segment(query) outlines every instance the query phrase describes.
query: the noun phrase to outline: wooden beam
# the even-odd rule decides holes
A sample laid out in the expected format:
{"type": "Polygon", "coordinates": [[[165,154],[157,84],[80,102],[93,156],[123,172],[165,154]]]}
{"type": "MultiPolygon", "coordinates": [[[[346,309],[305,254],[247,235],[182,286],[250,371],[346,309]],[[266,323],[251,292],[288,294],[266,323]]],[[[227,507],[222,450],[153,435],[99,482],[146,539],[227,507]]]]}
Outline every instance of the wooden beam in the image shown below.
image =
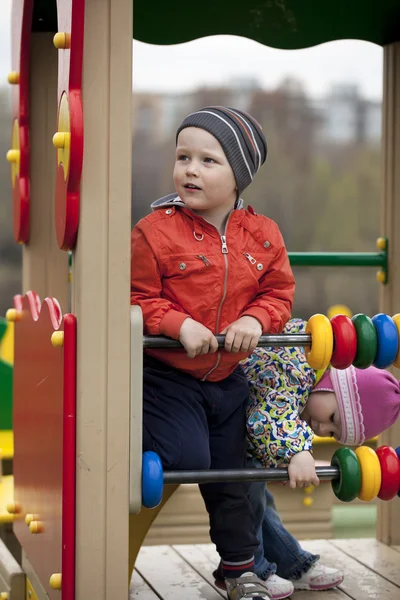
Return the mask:
{"type": "Polygon", "coordinates": [[[24,294],[30,289],[39,294],[41,300],[48,296],[54,296],[59,302],[64,313],[69,309],[68,258],[67,253],[59,249],[56,238],[54,215],[54,201],[56,162],[56,154],[52,141],[57,119],[57,52],[53,44],[53,35],[49,33],[32,33],[31,42],[30,132],[31,156],[30,172],[31,176],[31,186],[30,238],[27,245],[23,247],[22,285],[24,294]]]}
{"type": "MultiPolygon", "coordinates": [[[[400,311],[400,238],[399,233],[400,225],[400,56],[400,42],[385,47],[384,52],[383,124],[382,150],[383,161],[382,220],[382,234],[389,238],[389,283],[381,288],[380,301],[380,308],[382,312],[392,315],[400,311]]],[[[379,502],[378,507],[377,539],[390,545],[400,545],[400,502],[391,502],[379,502]]],[[[400,420],[380,437],[378,445],[389,445],[395,448],[400,444],[400,420]]],[[[400,376],[399,370],[393,369],[393,373],[398,379],[400,376]]],[[[379,398],[377,398],[376,410],[379,411],[379,398]]]]}
{"type": "Polygon", "coordinates": [[[76,553],[76,600],[121,598],[128,598],[128,579],[129,513],[128,498],[130,355],[130,294],[131,151],[132,49],[132,0],[86,0],[83,72],[84,154],[81,190],[80,224],[73,263],[72,286],[72,309],[77,318],[77,492],[76,553]]]}

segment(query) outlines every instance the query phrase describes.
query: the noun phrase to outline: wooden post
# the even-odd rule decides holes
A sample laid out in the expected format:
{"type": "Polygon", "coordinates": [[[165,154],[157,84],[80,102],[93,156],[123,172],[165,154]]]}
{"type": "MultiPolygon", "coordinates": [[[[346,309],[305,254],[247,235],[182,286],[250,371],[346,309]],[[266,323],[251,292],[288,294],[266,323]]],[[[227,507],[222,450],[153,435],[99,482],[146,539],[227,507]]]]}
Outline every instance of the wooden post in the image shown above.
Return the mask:
{"type": "Polygon", "coordinates": [[[68,260],[67,253],[59,249],[56,239],[54,216],[54,195],[55,189],[56,155],[52,141],[57,119],[57,70],[58,60],[57,51],[53,44],[53,35],[49,33],[32,33],[31,42],[30,133],[31,155],[31,209],[29,242],[23,249],[22,288],[24,293],[30,290],[36,291],[42,301],[47,296],[54,296],[59,302],[63,312],[69,311],[68,260]]]}
{"type": "MultiPolygon", "coordinates": [[[[400,170],[399,166],[400,154],[400,42],[385,47],[384,52],[383,126],[383,138],[382,142],[383,164],[382,230],[382,234],[389,238],[389,283],[381,288],[380,307],[382,312],[391,315],[400,312],[400,238],[399,234],[400,224],[400,170]]],[[[378,509],[377,538],[384,543],[391,545],[400,545],[400,502],[394,500],[390,502],[379,502],[378,509]]],[[[380,437],[379,445],[385,444],[395,448],[400,445],[400,419],[392,428],[380,437]]],[[[398,369],[393,369],[393,373],[399,380],[400,374],[398,369]]],[[[379,398],[377,398],[376,410],[379,411],[379,398]]]]}
{"type": "Polygon", "coordinates": [[[86,0],[83,75],[84,155],[81,189],[80,222],[76,248],[74,252],[72,280],[72,312],[77,316],[77,485],[76,540],[76,600],[128,598],[129,507],[128,502],[129,448],[130,293],[131,131],[132,71],[132,0],[86,0]]]}

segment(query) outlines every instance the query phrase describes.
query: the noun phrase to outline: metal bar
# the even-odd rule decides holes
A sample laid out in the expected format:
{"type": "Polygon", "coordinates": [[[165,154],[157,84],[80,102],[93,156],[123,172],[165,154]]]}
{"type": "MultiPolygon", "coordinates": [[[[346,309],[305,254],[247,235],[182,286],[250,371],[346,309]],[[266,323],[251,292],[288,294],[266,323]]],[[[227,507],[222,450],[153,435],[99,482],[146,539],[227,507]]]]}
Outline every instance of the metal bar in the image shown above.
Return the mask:
{"type": "MultiPolygon", "coordinates": [[[[163,475],[165,485],[172,484],[216,483],[217,482],[258,481],[289,481],[288,468],[271,468],[269,469],[243,469],[229,470],[179,471],[166,471],[163,475]]],[[[316,467],[317,476],[322,480],[331,480],[340,476],[339,467],[316,467]]]]}
{"type": "MultiPolygon", "coordinates": [[[[306,347],[311,346],[311,335],[307,334],[299,334],[295,335],[283,334],[278,335],[264,335],[260,337],[258,345],[260,347],[288,347],[299,346],[306,347]]],[[[143,339],[143,348],[183,348],[182,344],[178,341],[162,336],[145,336],[143,339]]],[[[224,347],[225,341],[225,336],[221,335],[217,335],[216,337],[219,347],[224,347]]]]}
{"type": "Polygon", "coordinates": [[[368,252],[363,253],[341,252],[288,252],[289,259],[292,266],[370,266],[387,268],[387,252],[380,252],[376,253],[368,252]]]}

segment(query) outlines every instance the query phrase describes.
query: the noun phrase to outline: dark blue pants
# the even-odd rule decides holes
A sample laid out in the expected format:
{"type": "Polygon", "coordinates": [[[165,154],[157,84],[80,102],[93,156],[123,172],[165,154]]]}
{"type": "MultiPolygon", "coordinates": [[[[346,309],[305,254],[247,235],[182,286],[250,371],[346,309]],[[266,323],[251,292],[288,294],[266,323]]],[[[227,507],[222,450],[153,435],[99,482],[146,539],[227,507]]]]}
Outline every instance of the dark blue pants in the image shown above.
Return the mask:
{"type": "MultiPolygon", "coordinates": [[[[143,377],[143,451],[152,450],[159,455],[165,470],[214,469],[232,469],[246,467],[246,453],[245,411],[249,392],[247,381],[240,366],[232,375],[220,382],[203,382],[170,367],[145,355],[143,377]]],[[[252,510],[248,497],[249,482],[203,484],[199,486],[210,518],[210,536],[222,559],[226,561],[238,562],[250,559],[258,546],[252,510]]]]}

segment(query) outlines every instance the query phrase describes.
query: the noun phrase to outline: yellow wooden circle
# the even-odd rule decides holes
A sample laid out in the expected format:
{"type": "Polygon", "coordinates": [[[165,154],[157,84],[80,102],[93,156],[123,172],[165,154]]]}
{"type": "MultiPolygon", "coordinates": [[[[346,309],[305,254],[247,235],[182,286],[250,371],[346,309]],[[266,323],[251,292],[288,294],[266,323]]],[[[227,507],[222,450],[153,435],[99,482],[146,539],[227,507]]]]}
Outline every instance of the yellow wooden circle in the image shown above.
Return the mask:
{"type": "Polygon", "coordinates": [[[68,98],[66,93],[64,92],[61,98],[58,114],[58,121],[57,132],[53,137],[53,143],[57,150],[57,161],[58,167],[62,165],[64,172],[64,180],[67,180],[68,176],[70,160],[70,118],[68,98]]]}
{"type": "MultiPolygon", "coordinates": [[[[400,340],[400,313],[397,313],[397,314],[393,316],[393,320],[396,326],[398,335],[399,337],[399,342],[400,340]]],[[[393,366],[397,368],[400,368],[400,343],[399,346],[399,350],[396,357],[394,363],[393,361],[393,366]]]]}
{"type": "Polygon", "coordinates": [[[8,600],[9,596],[10,595],[6,592],[1,592],[0,595],[0,600],[8,600]]]}
{"type": "Polygon", "coordinates": [[[7,159],[11,165],[11,180],[12,186],[14,189],[15,185],[16,179],[19,175],[20,171],[20,149],[19,128],[19,124],[16,118],[13,123],[12,132],[12,145],[11,150],[7,154],[7,159]]]}
{"type": "Polygon", "coordinates": [[[52,574],[49,580],[50,587],[55,590],[61,590],[62,588],[62,574],[60,573],[54,573],[56,574],[52,574]]]}
{"type": "Polygon", "coordinates": [[[311,347],[305,348],[305,353],[307,361],[312,368],[317,370],[325,368],[329,365],[333,351],[333,333],[331,324],[329,320],[325,315],[319,314],[314,314],[308,321],[306,328],[306,333],[311,335],[312,339],[311,347]]]}
{"type": "Polygon", "coordinates": [[[367,446],[361,446],[356,449],[355,452],[359,461],[361,470],[361,488],[358,497],[361,501],[369,502],[376,498],[380,490],[382,478],[379,459],[373,449],[367,446]]]}

